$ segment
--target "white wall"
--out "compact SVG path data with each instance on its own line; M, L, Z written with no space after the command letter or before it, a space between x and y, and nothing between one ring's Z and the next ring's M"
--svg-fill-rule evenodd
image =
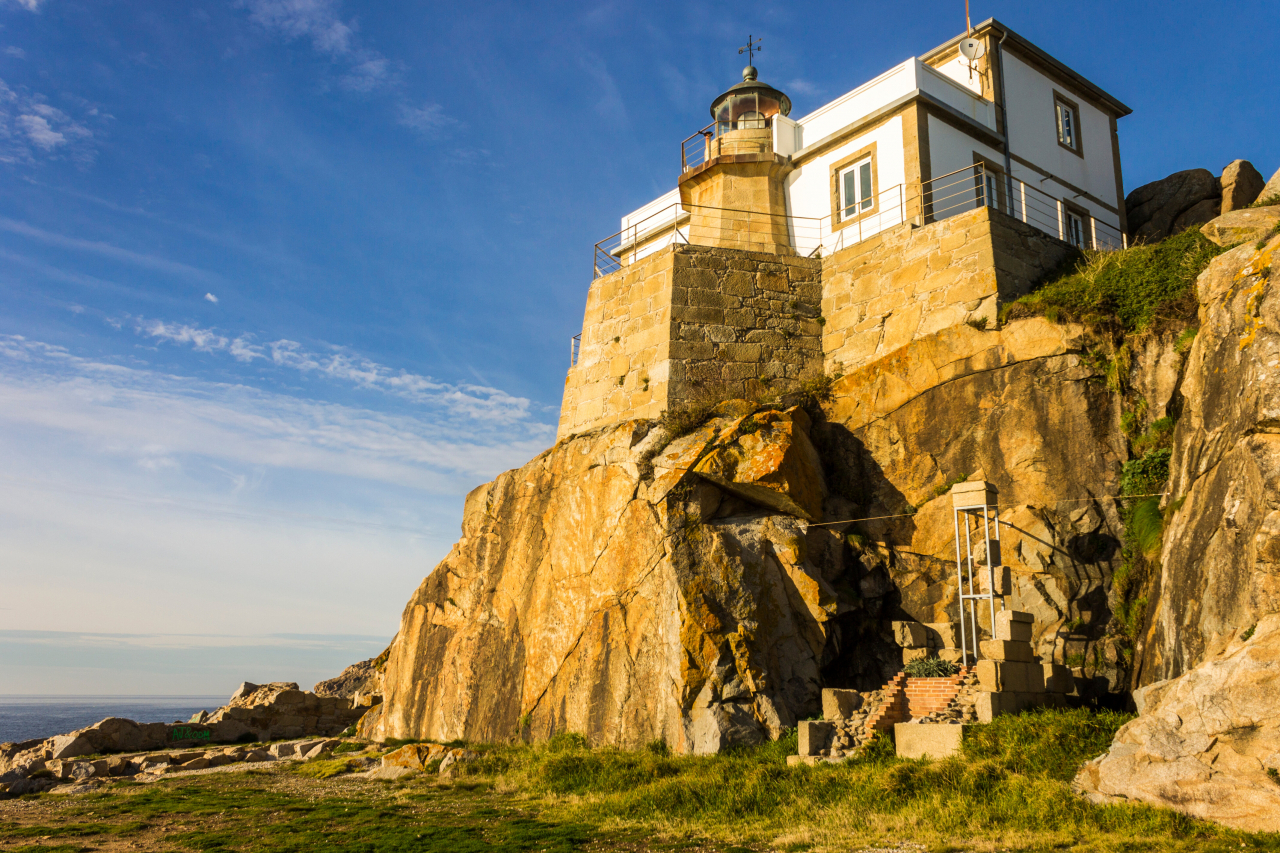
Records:
M798 120L802 127L802 141L805 146L812 145L882 107L914 91L916 87L915 59L909 59L881 75Z
M864 237L901 222L897 212L902 195L901 185L905 182L905 165L903 141L903 122L901 116L896 116L881 125L849 140L806 162L786 177L785 186L789 215L797 217L827 218L822 227L824 235L829 235L831 222L830 170L833 164L874 143L876 147L876 177L878 212L867 218L860 233ZM804 228L796 233L798 248L805 248Z
M982 92L982 79L976 62L971 72L969 62L958 54L947 62L936 67L935 70L958 83L962 86L981 96Z
M1008 94L1009 138L1011 152L1116 207L1116 184L1109 119L1068 86L1050 79L1015 55L1005 46L1005 82ZM1083 158L1058 145L1053 92L1054 88L1079 105ZM1039 185L1042 175L1036 175L1032 180ZM1107 221L1118 221L1113 214Z

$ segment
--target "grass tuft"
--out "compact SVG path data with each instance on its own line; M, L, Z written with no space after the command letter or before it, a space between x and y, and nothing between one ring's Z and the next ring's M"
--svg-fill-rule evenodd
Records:
M930 658L926 657L910 661L904 667L903 672L910 677L945 677L954 675L959 672L959 667L954 663L937 658Z
M1211 260L1224 250L1208 240L1194 228L1152 245L1139 244L1119 251L1085 252L1063 272L1041 284L1035 291L1006 306L1004 319L1041 315L1053 322L1072 320L1092 325L1111 326L1130 333L1147 330L1160 320L1195 321L1198 306L1193 290L1195 279Z

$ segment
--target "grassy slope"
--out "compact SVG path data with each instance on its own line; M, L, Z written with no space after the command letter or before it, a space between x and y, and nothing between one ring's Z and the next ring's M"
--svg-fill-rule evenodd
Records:
M304 768L181 778L146 786L125 784L108 793L74 798L28 797L19 812L0 802L0 848L40 843L71 850L101 848L105 841L136 841L145 849L301 851L323 849L362 851L438 850L459 853L530 850L846 850L910 840L940 850L1205 851L1280 850L1280 837L1248 835L1194 820L1175 812L1136 805L1093 806L1071 794L1068 782L1083 761L1103 751L1126 716L1074 710L1005 717L972 731L964 757L935 762L898 760L879 740L862 759L839 765L788 767L784 758L795 750L794 736L761 747L713 757L670 756L660 744L644 750L589 749L572 734L538 746L481 746L482 759L468 767L471 776L449 783L422 776L405 783L376 783L342 777L328 780L304 779Z

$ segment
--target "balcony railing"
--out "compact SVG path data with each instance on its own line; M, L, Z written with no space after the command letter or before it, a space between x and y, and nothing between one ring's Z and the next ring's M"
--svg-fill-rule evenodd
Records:
M736 128L726 122L713 122L684 140L681 145L681 167L682 173L695 168L719 156L731 154L764 154L772 151L772 117L741 121ZM726 135L733 131L758 130L769 131L769 135L754 139L747 135Z
M1017 178L1009 179L1002 173L987 169L982 163L922 183L921 192L923 222L937 221L983 206L992 207L1042 231L1047 234L1082 249L1113 250L1124 248L1127 244L1126 236L1113 226L1099 220L1069 200L1058 199Z
M604 276L673 244L713 245L749 249L758 244L761 251L774 251L777 245L787 245L802 256L829 255L903 223L927 224L985 206L992 207L1049 235L1083 249L1112 250L1126 247L1126 238L1118 229L1092 216L1068 200L1057 199L1016 178L1012 180L979 164L938 177L909 190L900 184L879 192L871 208L855 218L801 217L671 203L594 245L594 279Z
M609 274L646 256L674 244L713 245L773 252L777 245L787 245L803 256L811 256L821 249L826 229L823 219L674 203L655 212L596 244L594 254L594 279Z

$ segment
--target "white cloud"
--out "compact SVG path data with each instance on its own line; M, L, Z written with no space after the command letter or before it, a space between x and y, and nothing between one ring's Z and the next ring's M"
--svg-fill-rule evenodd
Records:
M0 163L31 163L42 157L48 158L67 157L83 165L92 162L95 153L92 144L95 135L85 124L74 119L65 112L48 104L44 96L21 87L15 90L0 79ZM104 120L108 119L86 103L80 103L86 119ZM5 53L19 56L24 55L20 49L10 47Z
M815 97L820 96L822 92L822 88L808 80L801 78L797 78L790 81L786 86L787 90L793 93L809 97Z
M31 12L37 12L43 0L6 0L11 4L19 6Z
M204 297L205 300L215 304L217 304L219 301L218 297L211 293L207 292Z
M79 435L84 443L143 467L165 466L195 457L225 459L238 465L266 465L445 491L462 490L509 467L522 464L553 440L553 428L528 418L529 401L486 387L442 384L339 352L321 358L288 341L268 345L283 354L275 363L382 390L425 406L420 417L397 415L263 391L235 384L209 382L79 357L62 348L16 336L0 335L0 422ZM231 351L231 341L213 331L172 324L150 324L152 335L208 352Z
M316 352L295 341L284 339L256 345L248 334L231 338L214 330L158 320L141 320L136 327L139 333L166 342L190 346L197 351L209 353L225 352L240 362L247 363L259 359L305 374L317 374L366 389L374 389L414 403L438 406L451 417L480 418L498 423L511 424L529 420L531 403L528 399L509 395L499 389L478 385L445 383L429 377L393 369L339 346L329 345L324 352Z
M317 51L335 55L351 52L354 33L351 25L340 20L337 12L339 4L336 0L248 0L243 4L250 9L250 18L262 26L279 32L287 39L307 38Z
M367 92L385 84L391 79L391 63L383 54L358 42L355 20L342 20L339 0L241 0L241 5L249 9L251 20L291 41L298 39L308 39L315 51L345 65L348 69L338 78L342 87L353 91Z
M5 48L4 53L9 56L19 59L25 59L25 51L17 46L10 46Z
M41 116L29 115L20 115L16 121L23 127L32 143L46 151L51 151L58 146L66 142L66 138L63 134L53 130L47 119Z
M433 137L461 124L457 120L445 114L442 107L438 104L428 102L421 107L400 106L398 121L401 125L408 127L427 137Z

